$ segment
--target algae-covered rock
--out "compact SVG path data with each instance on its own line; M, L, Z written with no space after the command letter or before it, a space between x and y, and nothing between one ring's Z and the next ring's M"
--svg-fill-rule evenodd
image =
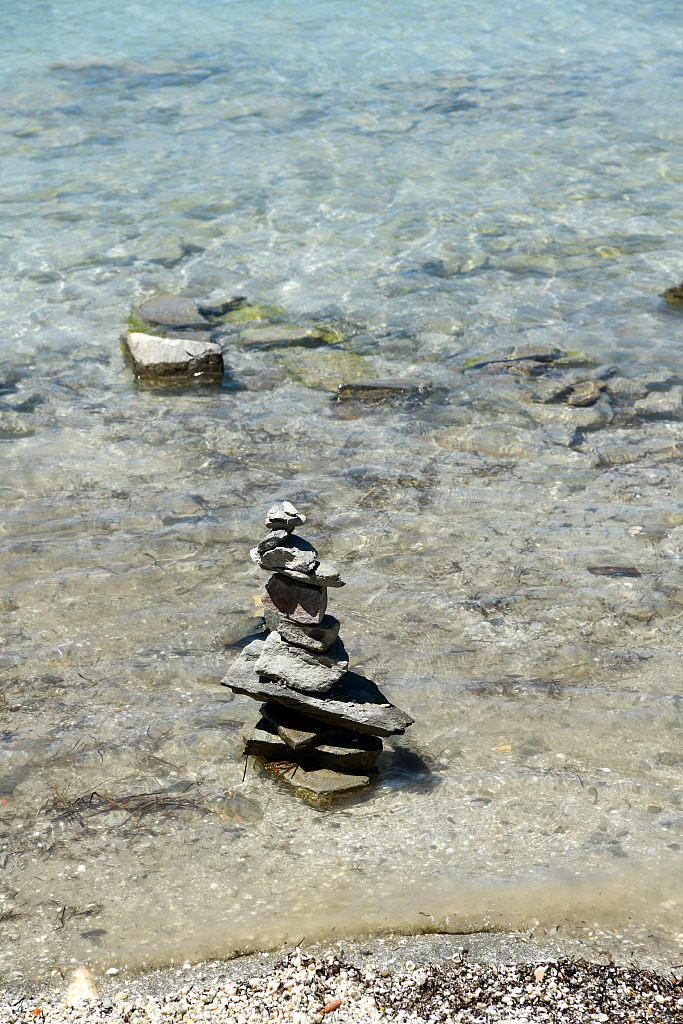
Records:
M263 320L270 321L280 321L286 319L287 313L283 307L276 305L248 303L244 302L238 307L228 310L221 316L222 322L226 324L237 324Z
M300 325L289 323L280 323L259 327L249 327L239 333L239 341L247 346L268 349L294 346L313 347L331 344L331 336L328 328L315 325ZM334 341L338 340L335 335Z
M165 333L164 329L159 326L155 326L145 320L133 309L129 315L126 324L126 329L127 333L141 333L156 336L163 337Z
M683 281L677 285L668 288L663 292L662 297L669 303L683 308Z
M320 388L335 392L341 384L363 379L371 379L375 374L371 363L363 357L351 352L334 349L314 349L302 354L287 353L279 357L278 362L287 376L309 387Z

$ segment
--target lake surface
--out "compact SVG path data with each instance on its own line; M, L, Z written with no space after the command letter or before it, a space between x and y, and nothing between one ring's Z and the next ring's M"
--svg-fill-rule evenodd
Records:
M283 941L402 930L542 929L634 955L677 963L683 930L681 648L683 641L683 313L659 296L683 277L682 15L679 2L531 2L243 2L0 3L3 44L1 134L0 535L0 827L2 980L37 979L77 963L132 965L222 955ZM308 514L305 534L349 582L329 597L352 661L416 720L406 735L386 744L375 786L364 796L320 810L300 801L241 756L241 728L255 720L258 705L219 686L245 635L259 628L262 575L248 560L269 504L286 497ZM162 290L215 303L236 294L269 307L260 321L226 324L224 385L161 389L135 384L118 345L132 304ZM410 399L335 401L336 385L361 378L408 378L430 386ZM280 323L332 328L332 343L315 347L255 343L248 330Z

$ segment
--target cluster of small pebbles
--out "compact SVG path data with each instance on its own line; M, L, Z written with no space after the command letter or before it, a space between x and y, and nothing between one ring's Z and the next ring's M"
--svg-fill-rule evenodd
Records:
M441 1022L523 1022L539 1024L554 1022L648 1022L672 1024L683 1021L683 987L680 981L637 969L602 965L569 959L551 960L541 964L492 965L470 964L464 956L459 963L418 967L408 961L403 971L394 973L367 965L358 969L331 955L317 960L296 950L266 975L239 982L214 979L209 988L189 984L163 996L129 1001L124 991L111 1000L91 999L61 1003L30 998L0 1007L0 1019L8 1024L119 1021L142 1024L215 1022L219 1024L262 1024L267 1021L297 1024L370 1024L384 1020L430 1024Z

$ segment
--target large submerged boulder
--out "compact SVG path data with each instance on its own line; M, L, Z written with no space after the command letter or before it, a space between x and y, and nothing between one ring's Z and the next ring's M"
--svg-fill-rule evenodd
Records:
M160 328L172 328L184 330L209 330L217 323L233 311L238 309L245 304L246 299L240 295L213 305L202 304L193 299L165 293L158 293L133 307L133 316L145 324Z

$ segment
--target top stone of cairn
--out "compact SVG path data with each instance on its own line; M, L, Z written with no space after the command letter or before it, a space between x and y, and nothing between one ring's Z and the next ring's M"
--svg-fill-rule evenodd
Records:
M272 530L284 530L290 533L298 526L302 525L306 522L306 517L303 513L299 513L293 505L288 501L284 501L272 506L268 511L265 523Z

